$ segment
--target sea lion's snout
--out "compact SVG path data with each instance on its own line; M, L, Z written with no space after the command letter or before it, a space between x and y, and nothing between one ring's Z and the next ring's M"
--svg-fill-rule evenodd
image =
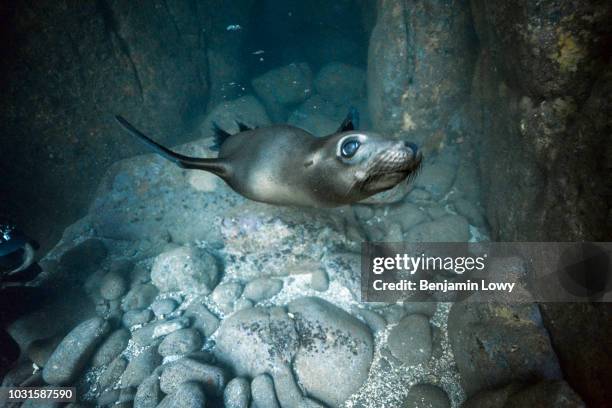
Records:
M369 192L383 191L392 188L407 178L411 179L418 173L423 157L422 153L416 144L411 142L399 141L395 141L385 147L381 146L381 151L371 159L366 173L364 179L362 189Z

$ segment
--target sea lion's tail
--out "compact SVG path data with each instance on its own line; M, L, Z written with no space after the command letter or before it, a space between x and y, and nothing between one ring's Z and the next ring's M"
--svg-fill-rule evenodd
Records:
M183 168L190 169L197 169L211 172L217 175L222 176L226 174L228 167L223 160L214 158L198 158L182 155L173 151L158 143L137 129L124 118L116 114L115 118L120 125L131 134L135 136L147 145L156 153Z

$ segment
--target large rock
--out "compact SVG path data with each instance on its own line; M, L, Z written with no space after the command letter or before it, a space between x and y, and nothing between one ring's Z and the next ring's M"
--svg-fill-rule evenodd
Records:
M474 56L472 24L468 2L439 1L405 2L398 0L387 0L378 3L377 20L370 37L368 59L368 76L367 81L370 113L375 129L393 134L410 134L412 139L420 141L445 129L449 123L451 113L459 108L461 100L469 94L469 76L472 70Z
M302 385L307 394L331 406L338 406L360 387L367 377L373 354L373 340L370 330L357 319L335 306L319 298L300 298L288 304L289 315L279 307L263 308L257 307L239 311L223 321L218 333L216 353L220 361L230 366L238 375L255 377L262 374L272 375L280 399L292 404L304 400L295 381ZM332 378L337 379L331 383L328 379Z
M167 394L171 394L180 388L181 384L188 382L193 381L203 384L204 390L208 395L218 397L223 395L223 391L227 383L227 376L224 370L218 367L208 364L202 363L194 359L188 358L182 358L164 366L160 379L160 389Z
M148 376L152 374L155 369L161 364L162 360L161 356L157 353L157 347L152 346L146 349L136 356L131 359L126 369L121 377L120 382L122 387L136 387L142 383Z
M344 104L348 107L351 102L359 100L365 95L365 87L366 71L360 68L342 63L334 62L323 67L317 74L315 78L314 84L317 91L320 95L338 105Z
M261 374L274 372L278 367L291 362L296 352L298 345L298 339L293 320L289 318L282 308L266 308L256 307L242 310L235 313L223 321L218 332L215 352L219 359L232 367L237 375L254 377Z
M130 332L125 329L119 329L108 336L93 356L92 361L92 365L97 367L107 364L116 358L127 347L130 337Z
M202 337L196 329L190 328L178 330L166 336L159 346L158 352L163 356L178 355L183 355L201 349L203 342Z
M206 294L210 293L217 283L219 273L215 258L204 250L192 247L180 247L161 254L156 258L151 271L151 278L153 282L162 292L179 290L188 293L195 293Z
M263 101L273 121L280 122L286 119L287 112L286 110L287 106L298 104L308 98L312 92L312 72L307 63L293 63L270 71L256 78L252 81L252 85L256 93Z
M390 331L388 338L388 345L389 349L394 356L403 363L409 365L416 365L421 363L425 363L430 359L432 352L432 336L429 321L425 316L418 314L414 314L405 317Z
M339 127L341 122L319 113L315 113L309 114L305 113L300 110L295 110L290 116L287 122L289 124L307 131L318 137L323 137L335 133Z
M138 386L134 399L134 408L155 408L160 401L162 396L159 383L159 371L162 369L157 369Z
M139 8L127 3L108 1L71 10L58 3L38 3L29 8L22 4L14 6L4 25L8 37L25 39L21 45L7 44L7 58L1 72L6 81L5 93L7 97L0 105L3 156L19 158L19 164L3 169L3 191L11 191L10 205L18 216L19 224L43 241L44 248L61 237L60 227L82 215L90 200L98 179L113 162L141 151L142 145L126 142L125 134L118 130L111 113L120 113L146 127L147 131L155 130L165 143L187 141L186 122L203 109L208 90L208 73L205 52L209 44L201 39L203 25L208 27L209 8L186 3L159 7L151 3ZM81 102L78 115L72 110L77 100ZM38 24L47 28L43 31L31 29ZM26 143L29 134L41 136Z
M113 165L101 181L99 188L90 209L91 222L98 235L115 239L152 242L162 246L169 240L179 244L201 240L219 244L221 240L218 218L231 209L246 200L235 193L217 177L205 172L185 171L156 155L144 155L121 161ZM212 157L217 154L207 148L213 143L209 138L176 148L183 154L200 157Z
M314 298L301 298L291 302L287 309L293 314L300 345L293 361L293 368L299 381L309 395L331 406L339 406L362 385L367 378L373 355L373 340L371 332L362 322L335 306L321 299ZM333 382L328 380L334 378Z
M612 75L608 69L602 69L605 61L593 56L600 54L599 44L608 35L596 27L610 26L611 3L569 3L557 0L539 6L529 1L519 1L511 7L502 1L473 0L472 5L476 30L483 48L473 79L472 123L479 125L474 130L480 150L480 171L487 215L496 239L504 241L578 241L609 240L609 206L602 194L611 184L602 169L609 168L610 157L608 137L612 119L609 114L611 110ZM573 220L566 223L555 222L561 217ZM574 149L580 145L579 155ZM509 184L508 180L522 180Z
M512 383L503 387L491 390L485 390L468 399L462 406L462 408L478 408L482 407L495 408L541 407L546 408L560 407L567 408L583 408L587 406L565 381L561 380L553 381L542 381L533 385L528 386L518 383Z
M46 383L53 385L66 385L75 380L90 358L96 347L108 332L110 328L109 323L99 317L85 321L73 329L62 341L50 357L47 362L43 370L43 378Z
M531 304L510 305L481 303L455 303L451 309L448 321L448 334L461 378L461 382L468 396L480 390L500 386L513 381L526 382L535 379L561 379L561 370L546 330L542 325L541 316L537 305Z

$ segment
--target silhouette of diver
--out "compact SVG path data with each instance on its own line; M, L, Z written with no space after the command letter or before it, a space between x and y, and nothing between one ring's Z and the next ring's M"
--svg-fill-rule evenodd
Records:
M0 351L0 379L4 374L19 357L20 350L18 345L6 330L7 326L19 316L29 311L40 303L41 297L38 288L25 286L30 281L40 273L41 269L34 259L35 252L39 245L29 238L9 222L0 221Z

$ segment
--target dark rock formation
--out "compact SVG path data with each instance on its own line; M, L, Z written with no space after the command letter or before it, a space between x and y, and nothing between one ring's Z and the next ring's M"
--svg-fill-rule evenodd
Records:
M371 118L376 129L420 141L444 131L470 90L468 78L472 69L475 49L473 43L474 37L471 22L470 10L466 1L438 1L406 2L399 0L384 0L379 3L378 18L370 39L368 59L368 92Z
M501 1L471 1L476 30L481 43L481 51L473 82L473 119L480 148L480 164L484 197L489 222L497 240L604 240L612 238L609 220L611 182L608 176L611 162L609 145L612 78L605 68L606 57L602 48L610 34L610 25L605 25L611 10L598 3L552 1L542 4L524 1L512 5Z
M186 124L204 109L208 87L205 41L200 10L197 1L136 3L106 0L87 3L46 1L29 3L7 3L2 6L2 50L1 83L3 98L0 104L0 129L3 159L0 163L2 204L46 246L58 237L59 230L54 226L64 225L83 213L101 175L111 162L141 150L141 145L129 143L113 121L113 114L122 113L165 141L175 143L186 138L171 139L185 133Z

